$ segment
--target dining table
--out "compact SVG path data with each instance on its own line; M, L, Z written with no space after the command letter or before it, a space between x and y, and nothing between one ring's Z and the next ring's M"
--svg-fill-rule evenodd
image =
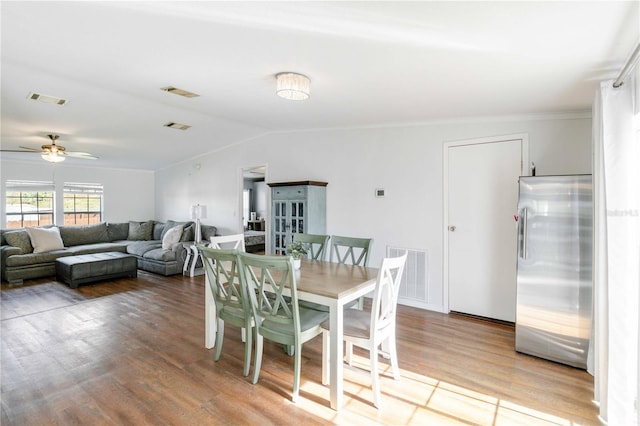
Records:
M330 372L329 376L330 398L330 405L332 409L337 410L341 408L343 400L343 350L344 306L375 290L378 269L369 267L316 260L302 259L300 269L295 270L298 300L321 304L329 307L329 352ZM211 291L207 283L205 301L205 344L206 348L212 348L215 343L216 324L215 305Z

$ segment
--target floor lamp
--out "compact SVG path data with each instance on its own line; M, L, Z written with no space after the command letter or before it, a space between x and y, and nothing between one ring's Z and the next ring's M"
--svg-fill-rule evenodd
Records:
M207 209L205 205L195 204L197 205L192 205L190 211L191 219L195 219L196 223L195 236L195 240L196 244L200 244L202 239L200 219L204 219L207 218Z

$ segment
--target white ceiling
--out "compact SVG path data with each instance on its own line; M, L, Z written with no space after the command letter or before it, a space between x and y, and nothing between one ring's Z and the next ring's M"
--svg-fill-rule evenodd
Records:
M101 158L94 161L69 158L67 163L107 167L155 169L270 132L304 129L389 125L497 115L541 114L590 110L598 81L615 78L639 39L638 2L252 2L2 2L1 6L1 136L2 150L48 143L45 135L54 131L68 150L89 152ZM275 73L292 70L311 77L311 98L306 101L286 101L275 96ZM67 106L49 105L26 99L30 91L69 99ZM188 99L159 90L169 85L198 93L200 97ZM2 158L42 161L37 155L3 153ZM163 127L168 121L192 125L186 132Z

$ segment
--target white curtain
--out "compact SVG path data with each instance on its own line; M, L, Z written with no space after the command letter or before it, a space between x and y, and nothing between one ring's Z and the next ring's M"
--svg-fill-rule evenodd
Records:
M628 77L620 88L613 88L613 80L601 83L593 109L594 165L594 320L593 324L594 340L589 356L589 370L595 377L595 401L600 404L600 418L609 425L640 425L637 403L640 386L639 374L640 322L638 313L640 309L640 186L640 152L638 103L636 87L637 72Z

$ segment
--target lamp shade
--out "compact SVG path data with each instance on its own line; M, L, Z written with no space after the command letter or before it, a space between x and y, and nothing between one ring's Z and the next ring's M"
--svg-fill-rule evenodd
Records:
M284 99L293 100L305 100L309 98L310 94L310 79L304 75L290 72L283 73L276 74L277 85L276 94Z
M190 213L191 220L192 219L202 219L207 218L207 210L206 206L198 204L191 206Z

